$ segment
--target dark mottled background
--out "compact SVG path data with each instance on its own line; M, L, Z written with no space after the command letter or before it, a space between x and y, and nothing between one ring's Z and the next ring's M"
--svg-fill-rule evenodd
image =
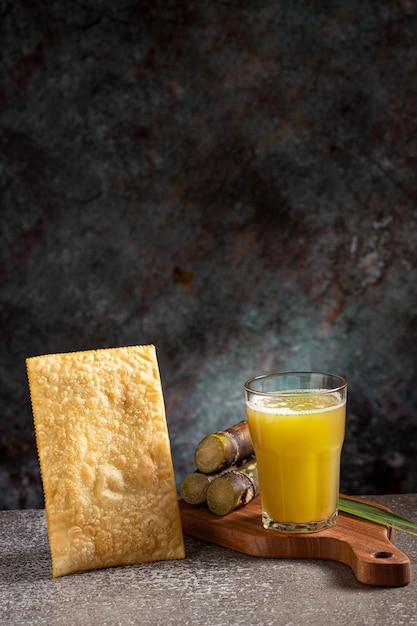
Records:
M1 0L1 118L0 122L1 240L0 508L42 507L42 496L24 359L37 354L153 342L157 346L177 480L193 469L194 446L206 433L239 421L244 416L243 381L250 376L271 370L318 369L346 375L349 381L348 425L342 465L342 489L347 493L417 492L416 348L417 334L417 4L411 0L368 2L360 0L223 0L200 2L193 0L73 0Z

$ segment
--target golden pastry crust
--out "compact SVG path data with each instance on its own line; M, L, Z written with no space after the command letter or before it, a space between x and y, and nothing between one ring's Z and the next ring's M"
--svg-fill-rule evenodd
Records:
M28 358L26 362L44 494L53 576L58 577L72 572L105 567L184 558L184 546L160 376L154 346L148 345L56 354Z

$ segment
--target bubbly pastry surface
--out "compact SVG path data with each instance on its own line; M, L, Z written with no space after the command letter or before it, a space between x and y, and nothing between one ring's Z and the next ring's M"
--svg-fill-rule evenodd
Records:
M58 577L72 572L105 567L184 558L184 546L161 383L155 348L150 345L95 350L31 357L26 361L44 494L53 576Z

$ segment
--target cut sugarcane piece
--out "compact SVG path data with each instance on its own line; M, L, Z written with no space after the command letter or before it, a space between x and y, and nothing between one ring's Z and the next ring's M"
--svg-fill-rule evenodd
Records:
M221 476L223 472L212 474L205 474L197 470L186 477L181 481L180 488L180 493L183 500L190 504L194 504L195 505L203 503L206 499L207 490L211 482L217 477Z
M181 496L187 503L196 505L203 503L206 499L207 491L211 482L229 472L238 470L246 460L246 459L239 464L232 465L217 472L206 474L197 470L184 478L180 484L180 492Z
M259 494L259 487L257 465L255 458L253 457L243 464L237 469L228 472L212 481L207 490L206 500L209 510L216 515L222 516L241 506L247 504Z
M183 479L180 484L180 492L181 496L187 503L196 505L203 503L206 499L207 491L211 482L217 478L222 476L226 473L238 469L238 465L233 465L213 474L207 474L203 473L198 470L195 471Z
M242 420L241 422L225 430L208 435L202 439L196 448L194 458L197 469L201 472L208 474L214 473L248 458L254 454L253 446L250 436L248 425L246 420Z

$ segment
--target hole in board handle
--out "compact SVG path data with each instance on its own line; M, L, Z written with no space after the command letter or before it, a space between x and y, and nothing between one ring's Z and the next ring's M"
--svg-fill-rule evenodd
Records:
M393 553L392 552L384 551L379 551L371 554L372 557L379 559L384 559L393 557Z

